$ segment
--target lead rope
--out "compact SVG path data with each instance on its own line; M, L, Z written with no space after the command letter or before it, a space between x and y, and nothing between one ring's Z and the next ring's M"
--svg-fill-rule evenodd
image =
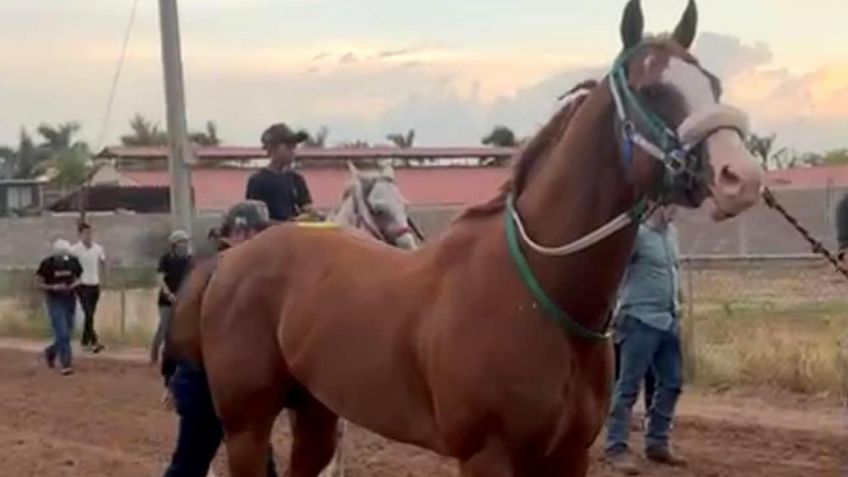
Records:
M822 256L833 266L835 270L846 278L848 278L848 271L833 254L833 253L824 246L822 242L813 237L811 233L792 215L779 203L771 190L764 186L762 193L762 197L766 205L780 214L809 244L813 253Z

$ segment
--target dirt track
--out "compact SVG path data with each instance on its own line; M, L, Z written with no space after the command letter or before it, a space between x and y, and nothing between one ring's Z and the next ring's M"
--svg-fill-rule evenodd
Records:
M79 360L75 377L62 378L42 366L32 352L0 350L0 475L14 477L84 477L97 476L147 477L161 475L175 438L175 418L158 405L162 386L155 371L144 365L105 359ZM848 415L833 404L765 393L740 397L694 395L690 392L681 406L681 415L673 430L675 443L691 463L685 470L669 470L646 466L644 476L848 476ZM377 476L441 477L457 475L452 463L416 449L392 444L357 428L350 433L346 444L349 477ZM286 438L282 421L274 438L279 462L285 462ZM597 477L614 476L596 459L591 475ZM215 466L222 476L222 461Z

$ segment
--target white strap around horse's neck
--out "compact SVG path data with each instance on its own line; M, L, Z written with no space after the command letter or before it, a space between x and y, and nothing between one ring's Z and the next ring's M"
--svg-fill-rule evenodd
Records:
M684 143L683 147L688 150L694 148L720 129L732 128L744 135L749 131L749 122L747 116L739 110L726 105L714 104L691 113L679 126L677 135ZM585 250L634 223L634 214L625 211L597 229L570 243L554 247L550 247L539 244L529 236L516 207L513 203L512 218L523 241L532 249L541 255L557 257L567 256ZM665 160L667 155L662 149L646 138L639 131L634 130L630 139L649 155L661 161ZM610 80L610 87L619 119L627 122L627 115L619 90L614 86L614 81Z
M633 220L630 214L626 212L621 214L606 224L584 236L570 243L556 247L547 247L539 244L532 239L527 232L518 213L517 208L513 207L512 212L512 218L523 241L532 249L539 254L549 256L567 256L584 250L602 241L608 237L632 224Z

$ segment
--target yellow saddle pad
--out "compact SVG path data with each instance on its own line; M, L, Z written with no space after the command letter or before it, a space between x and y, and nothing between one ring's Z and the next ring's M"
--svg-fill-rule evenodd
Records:
M316 228L323 229L334 229L338 228L338 225L332 222L326 221L320 222L296 222L296 225L299 227Z

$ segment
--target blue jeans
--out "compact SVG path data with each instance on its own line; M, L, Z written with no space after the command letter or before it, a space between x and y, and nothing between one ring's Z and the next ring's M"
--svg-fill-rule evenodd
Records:
M666 331L651 327L635 318L624 315L617 331L619 335L621 364L620 375L615 387L611 411L607 423L607 435L605 450L608 454L616 454L628 450L628 445L632 408L638 396L640 385L650 368L653 372L656 382L655 394L648 412L649 420L646 435L646 447L650 449L662 449L668 447L669 431L675 409L682 387L682 358L679 334L679 327L676 322L672 330Z
M207 379L203 371L187 365L178 365L169 385L175 401L176 410L179 416L179 427L176 447L170 464L163 477L206 477L211 464L224 437L222 426L215 412ZM273 457L273 450L269 448L267 477L277 477Z
M48 313L54 337L54 341L45 351L48 360L51 364L58 356L60 364L63 369L70 368L72 364L71 338L74 328L76 301L75 295L62 296L52 295L48 294L46 300Z

